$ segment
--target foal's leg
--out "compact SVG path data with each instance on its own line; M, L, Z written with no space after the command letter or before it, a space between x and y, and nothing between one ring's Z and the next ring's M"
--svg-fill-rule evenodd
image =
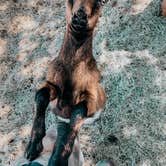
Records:
M47 83L44 87L37 91L35 98L36 106L36 112L35 116L31 133L31 137L28 145L26 149L25 155L27 159L28 159L31 161L38 157L41 151L43 150L42 139L45 135L45 112L50 100L54 98L55 98L55 91L54 87L48 84Z
M62 166L61 161L61 154L67 141L67 137L69 133L70 129L70 125L69 124L62 121L58 121L57 128L57 139L55 144L54 147L51 158L49 160L48 166ZM65 166L67 165L62 165Z
M53 153L49 161L49 166L68 166L68 160L72 151L75 139L76 138L80 128L84 121L84 119L86 116L87 110L86 106L82 103L80 103L73 109L72 114L70 120L70 124L68 124L64 122L59 122L58 125L58 135L56 143L54 148Z

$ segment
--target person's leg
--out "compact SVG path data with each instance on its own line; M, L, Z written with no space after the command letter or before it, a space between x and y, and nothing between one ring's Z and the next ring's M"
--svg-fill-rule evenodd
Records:
M79 134L78 134L74 142L74 144L71 155L70 156L68 162L68 166L83 166L84 161L84 157L82 152L81 149L80 145Z

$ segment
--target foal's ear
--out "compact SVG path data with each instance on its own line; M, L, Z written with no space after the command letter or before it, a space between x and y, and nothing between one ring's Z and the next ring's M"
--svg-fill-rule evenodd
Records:
M66 0L66 5L71 6L69 7L73 7L74 1L75 0Z

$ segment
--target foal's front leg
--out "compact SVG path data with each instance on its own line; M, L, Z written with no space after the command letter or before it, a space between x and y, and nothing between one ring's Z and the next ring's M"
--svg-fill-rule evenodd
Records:
M50 158L48 166L68 166L68 160L72 151L75 139L76 138L80 128L83 123L87 113L87 109L85 105L82 103L80 103L73 109L72 114L70 120L70 124L68 124L64 122L59 122L58 125L58 135L57 139L51 158Z
M25 155L27 159L31 161L38 157L41 151L43 150L42 139L45 135L45 112L50 100L52 100L56 98L56 92L55 88L51 85L47 83L44 87L37 91L35 98L36 106L36 112L34 120L32 129L31 134L30 140L26 149Z
M35 116L31 133L31 137L25 153L27 159L29 159L31 161L38 157L41 151L43 150L42 139L45 135L45 111L49 103L50 93L48 88L45 87L41 89L36 93L35 99L36 105L36 112Z

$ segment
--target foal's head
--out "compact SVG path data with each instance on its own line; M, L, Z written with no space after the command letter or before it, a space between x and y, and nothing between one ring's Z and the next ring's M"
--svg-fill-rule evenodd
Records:
M97 22L101 11L101 9L104 3L105 3L109 0L67 0L66 3L66 17L67 25L71 30L76 32L76 33L85 31L89 31L93 30L96 25Z

